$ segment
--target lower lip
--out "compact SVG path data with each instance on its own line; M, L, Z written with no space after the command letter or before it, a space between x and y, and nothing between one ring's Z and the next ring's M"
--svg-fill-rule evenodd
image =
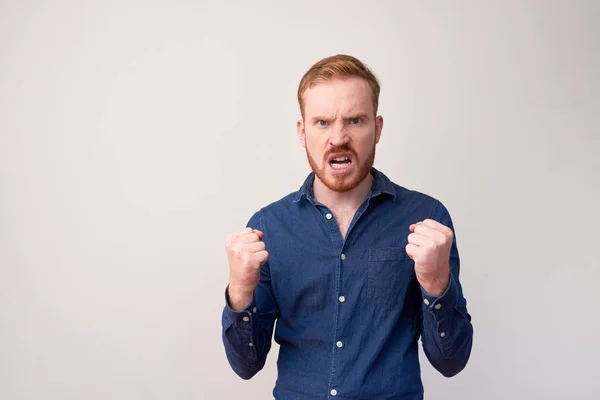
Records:
M332 175L344 175L350 173L352 170L353 164L351 161L347 166L340 168L341 167L336 168L334 167L330 164L328 164L329 169Z

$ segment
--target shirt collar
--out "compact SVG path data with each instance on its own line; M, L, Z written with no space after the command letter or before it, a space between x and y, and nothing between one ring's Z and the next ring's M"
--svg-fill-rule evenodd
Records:
M396 190L395 185L391 182L387 176L372 166L371 173L374 178L369 198L381 195L382 194L387 194L395 198L396 196ZM294 193L293 199L294 203L300 201L303 196L312 203L314 203L313 190L313 186L315 174L312 171L307 177L298 191Z

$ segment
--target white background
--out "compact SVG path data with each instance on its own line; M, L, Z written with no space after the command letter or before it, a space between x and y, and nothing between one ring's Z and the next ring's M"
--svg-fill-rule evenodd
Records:
M509 399L600 399L600 309L600 1L295 1L4 1L0 2L0 400L67 399L269 399L275 379L276 345L264 370L249 382L237 378L228 366L221 342L221 313L228 274L223 242L226 234L244 227L252 212L298 188L309 171L304 152L296 140L295 123L299 115L295 89L304 71L318 58L347 52L365 61L381 79L380 112L386 119L375 165L397 183L442 199L454 218L462 261L462 281L476 332L472 357L465 371L450 380L442 377L422 358L426 399L500 400Z

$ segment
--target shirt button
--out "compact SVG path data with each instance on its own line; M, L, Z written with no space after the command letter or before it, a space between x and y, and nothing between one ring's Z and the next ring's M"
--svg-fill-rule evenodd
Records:
M249 347L253 347L253 343L251 341L248 345Z
M439 310L441 308L441 304L439 303L438 303L433 307L437 310Z
M342 341L338 341L336 344L338 348L341 348L343 346L343 342Z
M243 319L244 322L248 322L249 321L249 317L248 316L244 316Z
M446 336L446 333L445 332L441 332L440 335L442 338Z
M332 214L331 213L327 213L326 215L326 219L330 220L332 218Z
M429 305L430 303L428 299L425 299L423 300L426 305Z
M254 307L253 309L253 313L256 313L257 311L257 307Z
M336 389L332 389L330 392L330 393L332 396L336 396L337 395L337 391Z
M340 296L339 298L339 302L343 303L345 301L345 297L344 296Z
M341 254L340 258L342 259L340 260L345 260L346 258L345 254Z

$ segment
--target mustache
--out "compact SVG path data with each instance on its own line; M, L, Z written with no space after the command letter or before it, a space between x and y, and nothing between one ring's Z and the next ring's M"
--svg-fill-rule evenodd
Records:
M357 154L356 151L347 144L345 144L341 146L335 146L331 148L325 153L324 158L328 158L331 154L345 152L349 152L353 154L356 158Z

